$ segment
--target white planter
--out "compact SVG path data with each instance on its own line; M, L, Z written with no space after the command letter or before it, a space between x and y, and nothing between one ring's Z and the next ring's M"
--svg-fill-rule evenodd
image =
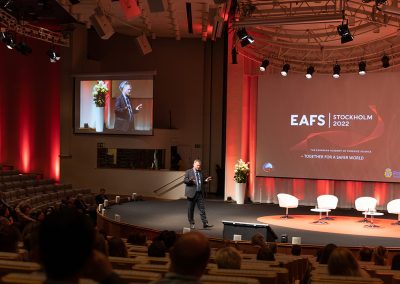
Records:
M96 132L103 132L104 124L104 107L96 107L95 110L95 122Z
M235 199L238 205L239 204L244 204L244 202L246 191L246 183L235 183Z

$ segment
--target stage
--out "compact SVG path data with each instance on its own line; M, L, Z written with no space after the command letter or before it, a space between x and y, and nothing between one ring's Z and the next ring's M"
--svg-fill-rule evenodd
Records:
M374 224L381 226L375 228L365 227L364 223L359 222L363 217L362 213L352 209L339 209L333 210L330 215L335 218L326 224L315 224L314 221L318 220L318 213L309 211L314 207L301 206L294 209L289 209L289 213L293 218L288 220L279 218L284 214L285 209L273 204L249 204L239 205L218 200L206 200L205 205L209 223L215 226L210 229L203 229L197 207L195 213L196 229L210 237L222 238L223 230L222 221L231 221L268 224L278 237L279 242L281 234L287 234L291 243L291 237L302 237L302 244L314 244L323 245L329 243L345 246L372 246L381 245L389 247L400 246L400 226L392 225L397 219L397 215L381 211L384 215L374 219ZM113 206L106 210L106 215L113 219L115 214L121 215L121 222L158 230L173 230L181 233L184 226L188 228L186 200L158 200L151 199L147 200L131 202Z

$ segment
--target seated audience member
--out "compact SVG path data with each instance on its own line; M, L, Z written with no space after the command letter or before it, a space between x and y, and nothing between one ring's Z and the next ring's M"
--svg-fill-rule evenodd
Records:
M31 211L29 216L33 219L40 222L44 220L45 219L45 215L43 211L39 209L37 209L39 210Z
M148 256L151 257L165 257L167 249L163 241L159 240L155 240L149 245L148 250Z
M267 245L269 249L270 247L270 249L274 255L275 254L277 253L277 244L273 242L272 243L268 243Z
M109 241L108 239L108 252L109 256L120 257L128 257L128 252L126 247L125 244L121 238L116 237L112 237Z
M72 201L70 196L65 196L67 197L64 197L61 201L60 207L74 207L73 201Z
M159 240L163 241L168 252L170 249L174 244L177 238L176 233L175 231L171 231L165 230L161 232L154 240Z
M301 254L301 245L297 244L294 244L293 246L292 244L291 253L294 256L300 256Z
M382 265L382 266L386 265L386 261L388 253L386 248L382 246L377 246L379 247L374 248L373 255L373 260L375 265Z
M201 283L200 279L207 265L210 254L210 249L208 240L205 236L198 232L189 232L178 239L170 251L170 257L171 261L170 268L170 272L166 274L163 279L153 282L153 284L162 284L173 283L177 284L184 283Z
M76 197L73 203L75 207L79 212L83 213L87 213L89 208L89 207L83 199L83 195L79 193Z
M94 249L102 253L107 256L108 256L108 244L106 240L102 234L100 232L96 231L95 234Z
M22 204L20 207L20 210L23 215L28 216L30 215L30 212L32 208L30 205L25 203L26 204Z
M0 205L0 224L8 225L12 225L14 222L9 210L9 209L6 205L2 204L4 205Z
M130 244L140 246L146 246L147 242L147 235L142 232L136 231L128 236L127 241Z
M218 250L215 255L215 261L218 267L218 268L231 269L240 269L241 267L241 256L238 250L233 247L225 247Z
M400 270L400 253L398 253L394 255L392 259L391 270Z
M39 250L38 241L39 229L40 223L36 222L30 222L25 226L23 231L22 232L22 240L25 248L27 252L26 259L28 261L38 262L40 261L39 256Z
M369 277L368 273L360 268L358 263L351 251L346 248L336 248L331 252L328 263L328 271L330 275L351 276L365 277Z
M47 277L46 283L78 283L81 277L89 278L101 283L120 283L119 277L112 272L111 264L105 255L93 249L95 233L92 223L88 217L78 212L72 208L66 208L55 212L45 218L45 220L40 224L38 238L40 260L46 273Z
M361 248L359 252L359 260L363 262L371 262L372 258L373 250L370 248L365 246Z
M275 261L275 256L272 250L268 247L261 247L258 252L257 255L257 260L271 261Z
M16 252L18 251L18 247L17 247L19 239L20 239L20 234L18 230L13 226L12 226L5 224L1 224L0 222L0 252Z
M335 244L329 243L331 244L328 244L322 249L319 260L319 264L328 264L328 261L331 254L337 247Z
M256 233L256 234L252 236L251 240L251 244L254 246L258 246L263 247L267 245L265 241L265 239L263 235L259 233Z
M101 188L99 194L95 196L95 200L97 205L102 204L104 204L104 200L108 200L108 198L106 194L105 195L106 190L103 188Z

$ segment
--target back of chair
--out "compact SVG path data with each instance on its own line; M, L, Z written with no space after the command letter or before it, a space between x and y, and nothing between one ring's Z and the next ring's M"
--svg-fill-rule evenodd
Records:
M317 202L318 208L323 209L336 209L338 201L338 198L334 195L321 195L317 197Z
M357 211L372 211L376 210L377 199L376 199L372 197L360 197L355 200L355 206Z
M278 198L279 206L285 208L297 208L298 206L298 198L292 195L283 193L279 193L277 196Z
M400 212L400 199L395 199L391 201L387 204L387 209L388 213L399 214Z

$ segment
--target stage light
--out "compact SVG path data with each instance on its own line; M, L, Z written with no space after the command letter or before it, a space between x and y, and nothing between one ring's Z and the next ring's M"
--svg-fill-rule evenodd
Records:
M268 59L264 59L261 64L259 68L260 70L260 71L264 72L269 64L269 60Z
M23 41L19 43L15 46L15 49L19 52L24 55L28 55L32 53L32 48L28 46L29 45L25 42Z
M61 59L60 55L55 51L54 47L53 47L49 49L46 54L48 55L46 56L48 56L51 63L55 63Z
M236 33L241 42L241 46L244 47L248 45L248 44L252 44L254 41L254 40L247 32L245 28L241 28L237 30Z
M285 77L287 76L290 68L290 65L287 63L285 63L282 68L281 75Z
M388 68L390 65L389 59L390 60L388 56L386 55L384 55L381 60L382 62L382 67L384 68Z
M311 79L315 70L313 66L309 66L307 69L307 71L306 75L305 75L307 79Z
M7 32L1 32L1 39L5 45L6 45L8 49L13 49L15 45L15 42L14 37L11 33Z
M332 74L333 78L335 78L336 79L340 77L340 73L341 69L340 65L336 63L333 68L333 76Z
M358 71L359 75L361 75L362 76L366 74L366 62L364 61L360 61L359 64L359 73Z
M231 49L233 50L231 52L232 60L232 64L238 64L237 59L237 51L235 47Z
M349 29L347 19L345 23L345 21L341 22L343 23L337 27L337 31L338 33L341 37L341 43L343 44L349 42L353 40L353 36L351 34Z

